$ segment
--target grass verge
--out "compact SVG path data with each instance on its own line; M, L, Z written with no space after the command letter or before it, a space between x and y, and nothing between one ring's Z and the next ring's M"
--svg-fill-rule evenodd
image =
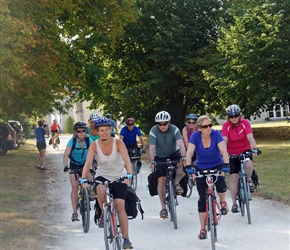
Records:
M45 227L42 223L44 221L46 213L46 209L45 190L43 189L46 176L42 171L36 169L36 163L38 155L38 152L35 145L35 141L28 139L25 145L21 145L19 149L10 151L5 155L0 157L0 176L1 182L0 203L1 223L0 230L1 238L0 249L42 249L44 245L42 234L46 232Z

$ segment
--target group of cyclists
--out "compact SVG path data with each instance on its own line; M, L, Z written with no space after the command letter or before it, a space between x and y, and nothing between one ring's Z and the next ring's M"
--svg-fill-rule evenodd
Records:
M168 212L165 205L166 195L166 171L163 165L158 163L168 160L177 161L175 181L176 193L180 196L184 191L180 183L186 172L184 166L195 164L200 170L214 169L218 166L230 165L230 191L232 199L232 212L237 214L238 208L236 201L238 183L239 163L229 157L229 154L240 154L253 149L258 150L249 121L243 118L240 107L234 103L226 109L227 117L221 132L212 128L212 121L208 115L199 116L190 113L186 118L187 125L180 131L177 126L171 124L171 115L166 111L160 111L155 115L155 124L149 132L149 146L150 168L158 174L157 190L161 206L160 217L164 219L168 217ZM135 124L134 118L128 118L125 125L120 132L120 139L116 138L111 133L116 123L112 123L111 115L102 118L93 112L87 122L77 122L74 126L74 134L67 144L63 159L64 171L70 173L75 167L82 168L81 176L70 175L70 181L72 186L71 197L73 210L72 221L78 221L77 207L78 191L79 183L87 187L88 178L91 178L89 173L94 161L97 161L96 178L97 182L96 191L97 201L102 211L105 198L105 181L112 182L118 178L126 177L124 183L114 182L111 187L115 206L124 238L123 249L132 249L133 245L129 239L128 220L125 210L125 202L127 186L132 178L132 167L128 153L129 147L137 147L136 137L140 137L141 149L145 154L145 144L143 136L139 128ZM199 195L198 206L200 225L199 239L206 239L205 221L206 185L205 178L197 178L196 183L197 190ZM226 215L229 210L225 197L227 188L224 176L219 176L216 185L222 214ZM253 170L252 162L250 159L245 165L249 184L252 193L255 187L251 179L251 174ZM104 227L103 211L97 223L99 227ZM75 145L72 150L73 137L76 141ZM85 142L89 136L89 145Z

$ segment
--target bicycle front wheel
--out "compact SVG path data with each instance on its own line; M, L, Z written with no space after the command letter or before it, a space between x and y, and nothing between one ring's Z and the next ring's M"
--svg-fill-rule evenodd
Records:
M169 195L170 201L169 199L170 205L170 213L171 221L173 221L174 227L174 229L177 229L177 219L176 204L175 195L175 191L173 187L173 182L171 181L169 181Z
M105 249L108 250L115 250L116 248L115 238L116 228L114 224L113 217L111 210L109 206L106 206L104 212L104 231Z
M87 233L89 231L90 221L90 201L88 188L84 188L82 194L82 198L81 202L82 202L81 206L81 210L82 222L84 232Z
M136 161L133 161L132 164L132 168L133 176L131 182L131 186L135 191L137 188L137 166Z
M251 224L251 217L250 210L249 195L250 192L249 185L246 178L244 176L243 180L244 188L244 202L246 207L247 213L248 224Z
M245 214L245 198L244 185L244 181L245 177L241 178L239 180L239 192L238 196L239 204L240 208L241 216L244 216Z
M217 240L217 230L216 225L214 219L214 205L212 197L210 196L208 199L208 230L210 233L211 240L212 250L215 250L215 243Z

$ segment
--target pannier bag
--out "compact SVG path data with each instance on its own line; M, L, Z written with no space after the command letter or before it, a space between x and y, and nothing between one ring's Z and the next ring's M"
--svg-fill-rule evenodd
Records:
M141 205L141 200L137 197L136 193L132 188L128 186L127 193L125 201L125 208L128 218L128 219L132 219L136 218L138 214L138 209L140 212L143 220L143 216L144 212Z

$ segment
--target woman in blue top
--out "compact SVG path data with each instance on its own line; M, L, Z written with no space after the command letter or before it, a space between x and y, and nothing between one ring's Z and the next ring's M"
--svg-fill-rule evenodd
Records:
M64 154L63 158L64 172L71 173L71 170L82 169L85 163L88 150L88 146L86 142L86 138L87 126L85 122L80 121L80 122L75 123L74 128L74 134L72 138L68 142ZM77 209L78 197L79 175L77 174L70 174L69 177L72 188L71 193L71 200L73 211L72 218L72 222L80 220L78 218ZM76 140L74 148L72 150L74 138ZM93 141L89 137L89 146ZM68 168L68 161L70 158L70 163Z
M44 124L42 120L39 120L38 123L38 127L35 131L36 139L36 145L39 152L38 162L36 168L42 170L46 170L48 169L43 166L44 165L44 161L46 149L46 144L45 137L46 131L44 127Z
M218 165L223 164L229 164L229 159L226 147L226 145L220 132L217 130L212 129L212 121L208 116L204 115L199 117L197 121L198 131L194 132L190 138L186 156L186 164L191 166L191 157L195 151L197 156L195 163L198 168L203 170L210 169L215 169ZM199 216L201 229L198 238L201 239L206 239L206 232L205 228L206 216L205 212L206 210L206 192L207 186L205 177L201 178L196 178L196 184L199 195L198 206ZM224 215L226 215L228 211L228 207L225 198L227 188L224 176L220 176L215 184L218 195L219 195L222 213Z

